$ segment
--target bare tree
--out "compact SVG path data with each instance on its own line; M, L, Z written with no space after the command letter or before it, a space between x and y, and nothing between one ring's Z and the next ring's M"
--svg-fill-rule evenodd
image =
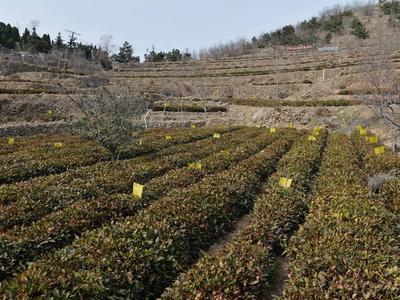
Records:
M396 150L400 140L400 79L392 60L390 51L383 51L384 54L380 53L373 55L369 55L367 61L364 63L362 72L363 76L362 88L359 96L361 101L366 105L369 106L380 119L384 120L387 125L394 130L395 134L394 141L394 149Z
M143 128L140 120L141 116L146 110L147 105L146 100L138 96L134 95L128 90L120 91L116 95L106 88L102 88L94 95L83 95L76 97L69 96L76 110L82 114L83 116L74 130L74 132L87 139L98 141L102 146L108 150L113 161L118 160L123 149L127 144L132 143L136 133Z
M109 54L110 54L114 51L115 47L116 46L112 44L113 38L111 35L104 35L100 37L99 47L104 51L105 51Z
M101 36L99 44L98 59L100 63L105 70L109 70L112 69L112 64L109 58L113 51L114 51L115 47L112 43L113 37L110 35L105 35Z
M35 31L37 30L40 24L40 21L38 20L31 20L30 23L30 28Z
M204 60L211 58L216 59L226 57L230 57L239 56L251 53L254 48L253 44L245 39L241 38L236 41L231 41L226 43L213 46L205 49L201 49L199 52L199 59Z

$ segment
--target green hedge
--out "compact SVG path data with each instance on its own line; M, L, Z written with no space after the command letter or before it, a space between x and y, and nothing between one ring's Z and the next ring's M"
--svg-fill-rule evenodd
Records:
M19 151L29 151L39 147L43 147L53 145L54 142L62 142L66 144L83 142L79 137L67 134L56 134L46 135L40 134L42 135L24 136L14 136L4 137L0 138L0 157L6 154L13 153ZM15 143L10 145L8 142L8 137L14 137Z
M304 225L291 240L287 254L293 259L289 265L289 279L284 290L283 299L397 299L400 292L400 277L399 258L398 223L395 216L388 212L383 205L374 201L366 184L366 179L359 167L359 162L353 146L348 138L343 135L331 135L326 149L317 182L317 196L313 199L308 216Z
M200 180L207 175L222 171L234 163L239 161L260 150L260 148L273 142L279 135L272 135L268 132L255 129L243 129L228 138L228 133L221 143L215 143L206 148L217 152L201 160L203 170L194 170L187 167L170 171L163 176L155 178L146 183L143 198L139 201L130 194L120 194L97 198L80 200L62 210L48 215L26 228L8 232L9 239L3 238L0 243L4 257L0 259L0 278L4 278L16 273L25 268L26 263L37 259L45 254L69 243L78 235L83 232L134 214L153 201L163 196L170 190L186 187ZM229 154L219 151L221 146L229 150ZM236 146L247 141L248 145Z
M393 152L386 148L385 153L378 156L374 153L374 148L382 145L372 144L366 141L364 136L360 136L358 132L354 132L352 136L353 143L358 152L361 163L363 167L369 176L384 176L390 174L390 176L397 177L389 180L387 182L383 182L376 192L380 192L377 195L389 209L395 213L400 213L400 158Z
M152 110L154 111L158 111L177 112L183 111L188 112L197 112L204 113L205 109L201 105L196 103L193 104L185 102L182 106L178 104L170 104L168 103L165 107L164 103L156 103L152 106ZM206 105L206 108L207 112L225 112L227 111L227 107L219 105Z
M278 170L270 179L266 189L257 199L250 217L251 222L237 233L233 241L216 254L203 256L189 272L185 273L162 295L161 299L254 299L259 298L268 275L273 271L277 245L283 245L291 231L295 229L305 216L307 195L313 175L317 168L325 142L325 134L315 142L311 142L304 139L295 144L291 150L283 157L278 166ZM281 188L278 183L281 177L293 179L293 183L289 189Z
M3 290L9 297L38 297L47 298L51 297L66 298L129 298L138 299L153 298L160 294L167 285L171 283L180 272L188 268L198 257L201 249L205 249L218 239L221 234L232 227L232 222L250 208L253 197L263 179L271 173L280 157L286 152L292 143L295 133L267 147L263 152L257 154L226 171L206 178L200 182L155 202L136 216L114 226L106 226L100 230L88 233L78 240L70 247L61 250L41 261L30 265L28 269L14 280L7 283Z
M381 196L383 199L387 207L396 214L399 215L400 213L400 178L396 178L394 179L389 181L383 184L382 188L381 189Z
M351 137L356 150L357 150L360 159L366 172L371 175L382 173L391 173L395 175L400 173L400 158L395 155L390 149L386 148L384 153L379 156L375 155L374 149L382 145L377 144L371 144L365 140L365 136L361 136L358 132L354 132ZM368 136L372 136L371 132L367 132Z
M25 151L21 151L5 155L0 156L0 184L12 183L29 179L34 177L62 173L69 169L84 166L91 165L101 161L110 160L109 155L105 149L91 142L69 144L63 143L63 148L55 149L53 145L49 145Z
M189 144L185 143L211 137L213 129L203 129L175 138L171 141L163 141L165 146L181 143L173 147L166 148L151 156L139 157L135 159L113 162L106 162L87 167L72 170L64 173L9 185L0 186L0 204L2 204L0 218L0 230L5 230L17 225L27 225L45 215L68 206L80 199L95 197L117 193L125 193L130 191L133 182L144 182L154 177L161 176L171 169L185 165L201 156L208 155L210 151L209 147L215 143L214 138ZM220 132L225 132L231 129L220 129ZM223 146L224 140L222 139L218 142Z
M227 102L232 104L239 105L251 106L264 107L281 107L285 106L294 107L319 107L323 106L330 107L336 107L347 106L360 105L361 103L360 101L343 99L335 100L300 100L296 101L286 100L274 100L252 99L228 99Z
M36 89L38 88L12 89L0 88L0 94L20 95L42 94L63 94L67 93L68 94L72 94L69 92L58 91L47 89Z
M5 183L12 183L29 179L35 177L61 173L74 168L85 166L89 166L102 161L106 161L110 160L110 155L104 148L93 142L85 142L83 141L79 143L65 144L62 148L54 149L52 144L42 147L0 156L0 184ZM120 153L120 159L130 159L142 155L151 153L159 150L169 145L179 142L181 136L187 136L187 134L200 133L208 129L201 128L197 129L186 128L177 130L169 130L176 138L166 144L163 139L164 135L157 134L142 136L140 133L137 139L142 141L142 145L135 144L129 145Z

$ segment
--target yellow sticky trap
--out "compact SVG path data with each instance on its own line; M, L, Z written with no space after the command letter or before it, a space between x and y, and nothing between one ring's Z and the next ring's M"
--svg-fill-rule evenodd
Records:
M55 149L58 149L63 147L63 144L60 142L55 142L53 146L54 146Z
M289 122L288 124L288 128L294 128L293 122Z
M196 128L196 125L191 125L191 128Z
M228 150L221 150L220 152L225 155L229 155L230 154Z
M221 137L219 133L214 133L213 136L213 138L219 139Z
M362 129L361 128L359 132L361 136L363 136L367 135L367 129L363 128Z
M167 140L172 140L172 136L170 135L166 135L165 138Z
M137 183L133 183L133 196L137 198L141 199L142 197L144 187L145 186Z
M378 143L378 138L374 136L370 136L372 137L369 137L369 141L371 144L375 144Z
M321 135L320 134L321 127L318 126L314 128L313 131L313 135L317 136Z
M292 179L281 177L279 181L279 186L286 188L290 188L290 187L292 183Z
M376 147L374 150L375 154L377 155L381 155L385 153L385 147L383 146L379 147Z
M189 166L190 169L194 169L201 170L202 168L202 164L200 162L196 162L194 163L190 163Z
M317 141L317 138L315 136L311 135L307 137L309 138L306 140L311 141Z
M314 128L314 132L317 132L321 130L323 128L321 126L317 126L315 127Z
M15 143L15 138L11 137L10 136L7 140L8 144L10 145L14 145Z
M270 128L270 133L276 133L276 128L272 127L274 128Z

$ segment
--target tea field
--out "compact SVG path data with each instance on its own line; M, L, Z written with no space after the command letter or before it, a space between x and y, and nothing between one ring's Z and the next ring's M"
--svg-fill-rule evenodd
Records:
M215 127L149 130L139 134L133 142L123 150L118 161L112 162L108 153L96 143L66 134L2 138L0 149L0 299L285 299L400 299L400 281L399 217L400 209L400 158L386 148L365 128L359 126L351 136L329 132L318 127L311 131L283 128Z

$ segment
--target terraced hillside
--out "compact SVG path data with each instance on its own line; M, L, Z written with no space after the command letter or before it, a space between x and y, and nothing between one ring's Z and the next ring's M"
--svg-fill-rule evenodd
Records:
M108 156L97 149L98 145L67 135L55 135L15 138L12 144L2 141L0 158L5 160L1 171L0 200L0 295L3 299L107 299L111 298L150 299L271 299L273 294L283 299L346 298L396 299L400 292L399 275L398 234L399 183L396 177L400 171L400 160L387 149L377 144L378 140L368 130L361 127L349 137L316 127L311 131L288 128L226 127L160 129L141 132L139 145L128 146L122 160L110 163ZM367 184L367 179L381 172L391 172L392 177L377 188ZM54 147L56 143L62 143L62 147Z
M369 16L357 15L367 26L370 36L367 40L359 41L346 32L341 35L335 35L331 43L338 48L339 52L330 53L320 52L316 48L302 51L288 51L284 48L276 49L260 49L248 55L220 59L192 60L173 63L117 64L113 71L100 71L97 65L81 69L58 70L56 61L26 60L22 62L12 55L6 54L0 56L0 107L1 119L0 135L22 133L59 132L66 129L66 122L72 122L77 116L67 95L92 94L97 88L105 86L117 90L121 87L130 87L137 92L161 101L166 101L174 110L164 108L164 102L158 104L159 108L149 114L149 124L154 127L183 126L190 124L224 125L228 124L278 126L293 122L298 126L311 127L321 122L330 128L343 130L355 125L354 119L371 120L371 114L363 107L359 107L359 94L372 92L367 87L360 84L366 71L365 67L372 56L382 62L390 60L398 70L400 62L398 27L390 27L388 18L376 8Z

